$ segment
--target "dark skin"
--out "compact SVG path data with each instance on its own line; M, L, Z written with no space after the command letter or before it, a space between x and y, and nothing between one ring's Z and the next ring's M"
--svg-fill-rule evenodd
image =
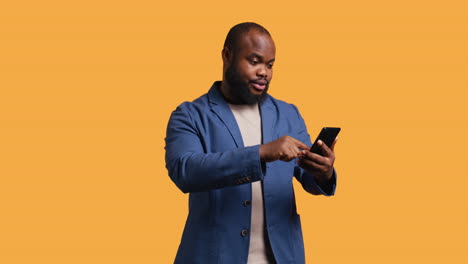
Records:
M237 69L239 73L239 78L247 85L250 92L255 95L261 95L263 92L261 84L271 81L276 49L273 40L267 35L256 30L251 30L240 38L236 51L224 48L222 52L223 64L223 81L221 85L221 90L226 99L231 102L233 98L231 98L229 91L234 88L229 87L229 83L225 81L226 71L228 67L234 65Z
M266 84L271 82L276 51L275 45L271 37L260 31L253 29L241 36L238 42L237 50L231 50L226 47L222 50L223 66L223 80L221 86L221 91L226 99L231 102L230 90L235 88L229 86L229 83L225 81L226 71L230 66L236 67L240 79L248 88L250 93L256 95L260 95L265 92ZM314 176L318 183L321 184L328 182L332 177L335 158L334 148L336 139L330 148L320 140L318 143L325 155L321 156L309 151L310 147L295 138L288 136L284 136L276 140L260 146L260 159L264 162L272 162L277 160L288 161L299 158L298 163L301 167Z

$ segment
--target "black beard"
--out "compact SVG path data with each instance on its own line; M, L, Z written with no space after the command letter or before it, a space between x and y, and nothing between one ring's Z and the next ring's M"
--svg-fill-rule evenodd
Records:
M225 76L225 80L229 87L230 103L239 105L242 104L252 105L264 99L266 96L269 86L269 81L266 85L265 89L262 94L258 95L252 94L249 89L248 86L249 83L246 83L240 79L239 74L236 67L231 64L226 70Z

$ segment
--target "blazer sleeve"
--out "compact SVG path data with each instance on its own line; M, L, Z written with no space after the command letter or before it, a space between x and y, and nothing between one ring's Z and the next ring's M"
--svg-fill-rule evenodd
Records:
M205 153L202 143L202 139L197 130L194 122L187 111L179 106L172 114L169 121L166 133L165 144L165 157L166 165L169 175L172 180L181 191L185 193L192 192L200 192L262 180L264 175L260 159L259 149L260 145L238 148L222 152L212 153Z
M335 194L337 175L335 169L333 171L333 175L330 181L324 185L319 185L314 176L296 164L294 171L294 175L298 181L302 184L303 188L308 192L315 195L320 195L331 196ZM305 143L306 145L311 146L312 144L305 123L296 106L292 105L293 110L294 119L297 120L297 139Z

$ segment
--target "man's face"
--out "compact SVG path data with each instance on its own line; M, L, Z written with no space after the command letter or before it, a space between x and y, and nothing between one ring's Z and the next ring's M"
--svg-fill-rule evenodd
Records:
M275 46L271 37L264 33L255 30L251 30L239 39L237 50L232 51L232 58L231 63L227 66L225 74L225 80L229 85L231 101L236 104L255 104L260 98L266 94L272 77L272 69L275 58Z

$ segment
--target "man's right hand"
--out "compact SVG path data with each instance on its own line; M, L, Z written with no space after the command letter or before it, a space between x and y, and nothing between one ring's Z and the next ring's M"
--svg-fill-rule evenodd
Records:
M290 161L299 156L303 154L303 153L300 149L304 150L308 150L310 148L306 144L292 137L288 136L284 136L276 140L260 146L260 159L265 162L270 162L278 160L286 161Z

